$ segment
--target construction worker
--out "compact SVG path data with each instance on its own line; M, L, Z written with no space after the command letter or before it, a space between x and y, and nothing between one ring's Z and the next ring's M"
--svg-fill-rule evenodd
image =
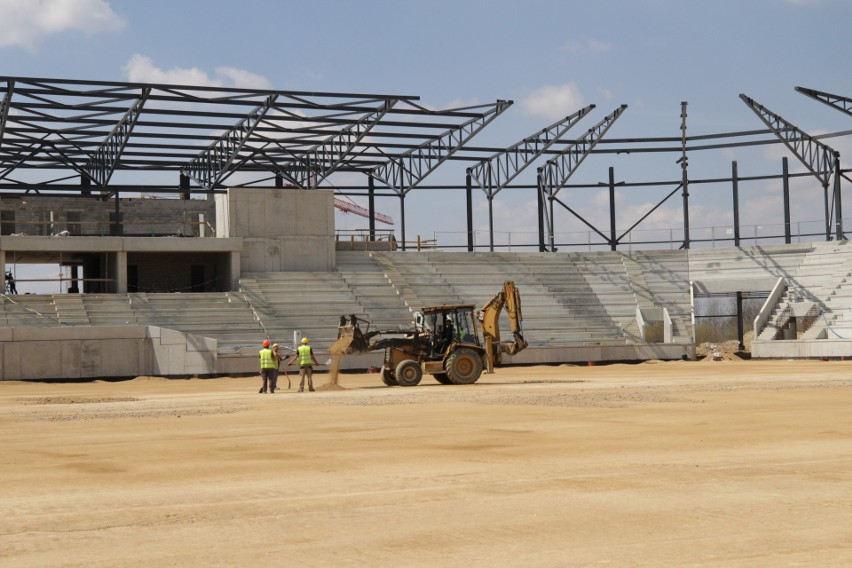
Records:
M320 365L315 357L309 342L308 338L302 338L301 343L303 344L298 347L297 352L288 362L288 366L298 361L300 368L300 386L298 392L304 392L305 377L307 377L309 391L314 392L312 380L312 365Z
M6 290L11 294L17 294L16 284L15 279L10 269L5 275L6 286Z
M266 338L262 343L262 348L259 352L260 366L260 373L262 380L262 385L258 393L274 393L275 389L275 375L276 363L273 356L273 352L270 348L270 341Z

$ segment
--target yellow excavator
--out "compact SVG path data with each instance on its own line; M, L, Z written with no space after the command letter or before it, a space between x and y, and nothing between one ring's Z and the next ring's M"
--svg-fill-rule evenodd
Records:
M337 341L331 346L330 353L338 355L384 350L384 360L380 375L387 386L414 386L419 384L424 374L430 374L441 384L471 384L476 382L484 370L489 373L502 362L502 354L515 355L528 346L523 334L520 293L512 281L505 281L501 290L479 310L472 304L446 305L426 307L416 313L412 329L369 330L370 322L352 315L340 317ZM505 308L513 337L511 341L501 341L499 323L501 313ZM366 329L362 331L360 323L366 323Z

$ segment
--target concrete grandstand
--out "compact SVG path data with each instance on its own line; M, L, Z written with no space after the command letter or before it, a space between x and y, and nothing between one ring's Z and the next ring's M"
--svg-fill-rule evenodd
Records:
M67 294L3 294L0 304L0 375L4 380L163 376L214 376L257 372L257 345L267 337L289 346L298 335L308 336L321 356L336 338L339 316L354 314L383 329L405 327L420 307L450 303L484 304L506 280L513 280L522 293L525 335L530 347L505 361L510 364L695 359L695 299L700 296L757 294L767 299L754 323L753 357L852 357L852 251L843 234L840 190L846 175L837 158L813 171L832 206L823 234L791 236L789 221L772 244L743 245L738 232L723 246L703 249L690 233L688 210L687 171L681 181L685 214L680 241L664 249L625 247L613 224L593 251L558 241L553 206L571 174L626 107L621 107L578 139L564 139L565 131L590 108L553 127L545 144L524 141L495 153L481 147L464 157L464 145L512 102L438 112L444 123L409 97L271 92L233 93L230 99L211 89L209 104L250 105L246 115L221 136L213 124L195 147L162 144L159 157L150 142L136 142L133 135L162 123L145 119L145 111L175 117L174 105L203 97L191 87L125 84L101 85L113 98L89 104L118 118L93 122L88 112L68 118L68 104L44 104L83 82L55 81L61 88L19 78L1 78L4 126L0 133L0 161L5 168L71 169L81 184L0 180L0 271L21 264L55 264L69 269ZM374 180L382 181L401 199L450 156L470 162L466 191L470 210L472 179L481 183L489 201L536 158L549 157L553 167L540 187L539 234L530 251L497 250L492 239L486 251L469 244L454 249L415 245L405 239L404 218L399 238L377 239ZM369 173L369 229L364 240L341 239L335 230L336 194L341 186L323 187L321 182L338 171ZM158 168L180 171L180 184L155 188L177 199L145 199L138 184L110 184L114 172L136 175ZM62 126L79 121L79 140L33 146L32 128L52 111ZM310 107L327 113L300 119L291 138L270 139L269 131L287 130L277 123ZM405 104L384 136L414 141L379 144L377 131L396 104ZM381 366L380 352L344 358L344 369ZM770 131L798 156L806 153L789 138L796 132L769 120ZM256 172L260 181L229 187L224 180L235 173ZM758 116L780 118L751 101ZM309 97L334 99L329 104L304 104ZM506 174L506 156L513 156L516 171ZM114 106L121 92L130 108ZM827 152L831 149L816 140L812 149ZM92 94L83 90L73 93L78 99ZM44 125L45 137L59 131ZM237 118L218 111L207 116ZM39 118L23 118L37 108ZM566 150L551 150L567 140ZM467 235L473 234L469 213Z

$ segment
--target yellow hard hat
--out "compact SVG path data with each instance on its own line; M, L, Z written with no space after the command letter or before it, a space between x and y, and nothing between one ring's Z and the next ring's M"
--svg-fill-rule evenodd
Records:
M301 339L301 343L304 344L308 344L309 342L308 338L304 337Z

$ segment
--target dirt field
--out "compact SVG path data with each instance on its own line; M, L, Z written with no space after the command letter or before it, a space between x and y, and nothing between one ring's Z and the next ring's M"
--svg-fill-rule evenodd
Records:
M0 499L0 564L5 567L234 566L490 566L852 566L852 362L739 362L724 360L627 365L503 368L470 386L440 386L429 378L416 388L386 388L376 374L340 375L340 389L259 395L259 378L174 380L141 377L133 381L62 384L0 382L0 456L2 476Z

